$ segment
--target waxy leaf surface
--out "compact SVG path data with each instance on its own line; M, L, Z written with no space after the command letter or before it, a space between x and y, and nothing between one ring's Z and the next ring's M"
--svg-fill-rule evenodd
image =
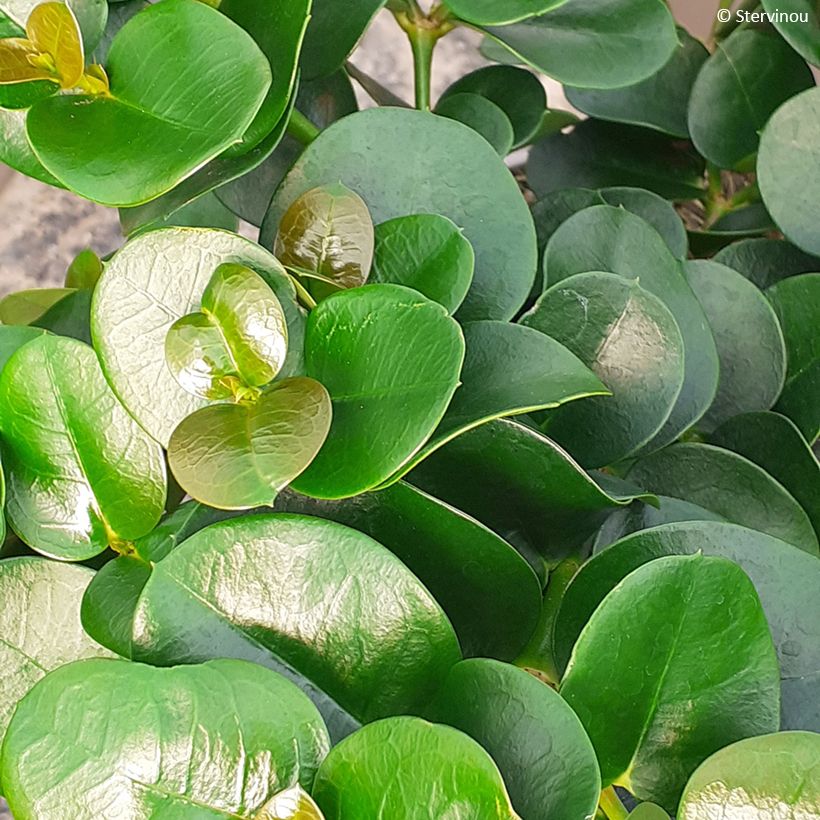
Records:
M95 47L99 41L106 25L108 10L105 0L67 0L66 4L70 8L78 22L83 36L83 44L86 51L90 53ZM41 5L41 0L0 0L0 14L21 29L25 29L28 20L35 8Z
M436 114L458 121L468 126L485 138L500 156L504 157L511 151L514 140L513 127L506 113L492 101L478 94L465 92L450 95L440 101L434 110Z
M762 289L769 288L783 279L800 274L820 271L820 258L808 254L786 241L766 238L750 238L735 242L723 249L714 256L713 260L736 270Z

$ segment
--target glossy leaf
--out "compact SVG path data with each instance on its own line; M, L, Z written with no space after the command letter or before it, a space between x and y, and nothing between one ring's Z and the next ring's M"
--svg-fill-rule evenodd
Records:
M31 81L56 79L53 72L47 67L38 65L32 62L40 53L36 46L27 39L17 38L0 39L0 84L5 85ZM65 9L64 5L55 3Z
M167 366L165 353L166 335L175 321L200 307L203 294L217 266L228 262L244 265L256 271L273 290L285 314L288 326L289 353L280 376L296 375L302 368L302 352L305 317L297 304L293 286L282 267L270 254L244 238L223 231L185 228L167 228L146 233L132 239L111 258L96 288L92 314L92 333L95 346L107 378L120 399L144 429L166 446L172 432L182 420L206 404L179 386Z
M89 53L94 49L101 37L106 24L108 10L105 0L67 0L66 4L70 8L80 27L85 51ZM0 15L3 15L20 29L25 29L26 24L35 8L41 5L40 0L0 0Z
M17 350L0 374L0 426L4 440L3 453L8 485L7 516L12 527L26 543L45 555L78 561L99 554L113 541L134 539L148 532L159 519L165 499L165 466L160 449L138 426L117 401L106 382L93 350L80 342L46 334Z
M66 274L65 288L93 289L103 271L103 262L91 248L85 248L71 262Z
M459 312L463 320L511 318L525 300L533 281L536 256L535 236L527 206L505 165L484 139L465 126L426 112L386 108L355 113L331 126L306 148L275 194L260 235L263 244L270 246L284 212L302 193L316 186L340 181L363 197L376 224L398 216L427 212L445 215L461 228L475 250L476 264L473 284Z
M719 364L714 340L705 314L675 259L659 235L644 221L626 210L609 206L588 209L570 218L556 231L545 250L544 261L545 276L551 285L569 276L586 271L606 270L624 277L638 279L642 287L661 300L669 309L679 326L685 349L685 373L683 387L671 415L646 449L656 449L671 442L701 417L713 401L717 387Z
M613 88L632 84L652 75L665 64L672 54L677 42L674 21L667 7L652 0L568 0L552 10L511 25L500 27L489 26L484 29L530 65L563 83L584 87Z
M51 173L46 170L33 151L26 135L27 110L10 110L0 107L0 161L23 174L58 188L65 187Z
M434 724L412 717L394 717L364 727L332 749L320 768L312 794L328 820L341 820L350 816L372 817L401 817L407 820L423 820L429 817L471 816L489 820L514 820L517 816L511 806L501 775L489 755L470 737L450 727Z
M394 553L431 592L452 622L464 655L512 660L523 648L535 627L541 604L541 584L532 569L512 547L478 521L405 482L399 482L386 489L339 501L319 501L292 493L284 493L277 498L276 510L307 514L335 521L365 533Z
M94 573L87 568L37 558L23 557L3 560L0 564L0 594L4 603L0 613L0 627L3 637L0 649L4 672L0 684L0 745L18 701L41 679L50 671L69 662L83 658L107 656L108 652L85 633L80 622L80 603L83 593Z
M210 506L225 509L243 509L272 504L276 494L307 468L326 439L331 422L330 398L324 387L312 378L294 377L277 382L269 387L251 404L220 404L202 408L181 422L172 435L168 447L169 463L177 482L195 499Z
M547 820L554 817L582 817L594 815L600 792L600 776L594 750L578 718L555 691L523 670L496 661L477 659L463 661L453 667L428 711L430 718L450 725L468 734L490 753L502 773L514 807L521 817L530 820Z
M32 320L32 325L45 329L57 335L69 337L91 345L90 324L90 315L93 290L87 288L73 291L57 301L38 317Z
M609 495L557 445L537 431L512 420L498 420L476 428L455 439L420 464L408 477L411 482L433 495L474 516L515 546L536 564L544 564L543 558L555 563L566 555L573 554L606 518L609 512L632 501L632 497L622 498Z
M161 815L252 818L271 796L300 782L309 788L330 743L317 710L294 685L272 671L238 660L216 660L197 666L159 669L119 660L99 659L75 662L47 675L19 705L3 745L2 775L10 805L17 816L59 817L67 813L78 820L88 820L117 811L138 819Z
M718 386L714 401L697 425L701 430L711 431L736 414L770 409L782 391L786 372L786 350L782 332L774 311L756 286L735 271L711 260L685 261L684 268L687 279L707 315L717 349L720 363Z
M60 95L43 99L30 108L26 123L28 137L41 163L72 191L103 204L118 206L135 205L161 195L240 138L252 121L270 86L269 64L249 35L218 12L195 0L172 0L143 9L121 29L110 49L106 68L111 78L111 96ZM185 70L163 75L163 67L185 65ZM137 142L125 138L136 130L143 136ZM222 69L229 60L231 72Z
M654 438L668 420L684 384L684 343L674 318L661 301L633 281L608 273L585 273L567 278L547 290L521 321L565 344L597 375L611 394L587 399L581 403L548 414L542 428L587 468L612 464L634 454Z
M685 139L689 137L688 114L688 105L693 83L709 53L701 42L687 33L684 29L678 28L679 42L666 64L650 77L636 84L614 89L590 89L567 87L566 92L568 101L577 109L598 119L652 128L668 135Z
M481 67L458 79L447 88L440 98L439 105L452 95L467 93L478 94L495 103L507 116L513 128L514 136L514 147L518 147L530 141L539 130L547 103L547 98L543 85L532 72L518 67L494 65Z
M568 0L447 0L446 6L459 18L475 25L505 25L552 10Z
M340 292L322 301L309 315L305 346L307 375L325 385L333 403L333 419L328 438L309 468L294 483L295 490L319 498L342 498L358 494L379 485L410 461L439 423L457 386L464 355L464 340L459 327L442 306L402 286L378 284ZM419 341L423 339L424 355L419 355Z
M668 524L632 534L608 548L588 562L572 580L562 600L554 631L554 644L559 668L565 667L577 638L600 602L633 570L661 556L699 553L726 558L738 564L754 583L769 624L780 665L783 728L805 728L817 731L820 726L820 709L817 695L820 690L820 604L815 593L820 577L820 567L815 557L769 535L725 522L688 521Z
M820 242L813 217L820 207L820 115L820 89L814 88L790 99L776 111L767 124L761 137L757 168L759 186L767 209L786 237L807 253L820 255ZM800 162L795 162L795 156L800 156Z
M490 100L478 94L467 92L449 95L440 101L435 110L436 114L458 121L468 126L485 138L501 157L505 156L511 151L514 140L513 128L508 116L500 107Z
M373 256L374 241L374 228L367 205L357 193L339 183L313 189L300 196L282 216L274 244L274 253L281 263L290 268L318 275L332 281L340 289L362 286L367 281Z
M740 814L749 820L764 820L775 810L779 819L794 820L820 814L820 735L808 732L788 732L745 739L718 751L701 765L687 783L678 813L679 820L707 820L719 812L725 816Z
M85 60L79 24L69 6L61 2L47 2L34 7L26 23L26 35L39 54L48 54L53 63L60 86L64 89L72 89L78 84L85 71Z
M766 294L777 315L784 333L787 353L787 370L784 388L775 409L793 420L811 445L820 434L820 340L816 331L820 318L820 274L815 273L792 277L770 288Z
M818 541L807 514L783 486L758 466L742 456L715 446L703 444L679 443L638 461L629 472L628 478L650 491L687 500L719 514L728 520L772 535L813 554L818 554Z
M561 694L578 714L595 747L604 784L619 783L641 799L651 800L672 811L689 776L705 758L725 745L749 736L776 730L779 724L779 670L766 619L751 581L738 566L725 559L699 555L662 557L636 569L606 596L580 634L561 685Z
M765 289L774 285L785 278L800 274L820 271L820 258L805 253L786 241L766 238L752 238L732 243L715 255L714 261L735 269L759 287Z
M367 536L333 522L301 516L277 514L226 521L201 530L156 565L142 595L134 620L133 657L163 665L198 662L212 657L237 657L269 666L296 680L318 705L336 741L362 722L412 710L430 697L447 671L460 657L456 637L445 615L424 587L396 557Z
M767 11L773 13L772 23L786 40L802 57L815 66L820 65L820 11L811 0L785 0L776 4L770 0L763 0L763 8Z
M417 214L389 220L375 227L375 247L370 279L371 283L391 283L413 288L432 300L441 303L452 315L463 301L471 285L475 264L475 255L471 244L451 220L436 214Z

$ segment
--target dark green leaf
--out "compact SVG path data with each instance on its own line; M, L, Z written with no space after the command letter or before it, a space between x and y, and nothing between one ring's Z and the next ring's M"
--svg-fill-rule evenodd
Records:
M820 258L807 254L786 241L766 238L753 238L739 241L727 246L716 255L713 260L736 270L761 288L765 289L788 277L799 274L820 271Z
M773 14L772 22L781 34L794 49L810 63L816 66L820 66L820 10L814 0L780 0L776 3L772 0L763 0L762 4L764 9ZM803 14L809 19L804 19Z
M486 139L500 156L505 156L511 151L514 140L513 128L508 116L498 105L480 94L464 92L447 96L440 101L435 110L436 114L458 121L470 127Z
M649 802L639 803L637 807L631 811L628 816L628 820L669 820L669 816L662 808L655 804Z
M470 23L477 25L504 25L519 21L529 17L547 12L563 4L566 0L446 0L446 6L458 17Z
M536 257L535 235L528 209L513 177L487 142L466 126L429 113L387 107L354 114L331 126L309 145L276 192L262 228L261 241L269 247L283 214L298 196L316 186L340 181L363 197L376 224L398 216L426 212L443 214L461 228L475 250L476 264L473 284L460 311L462 319L510 319L523 303L533 282Z
M209 191L180 208L165 218L144 226L142 228L171 227L194 227L217 228L236 232L239 224L238 219L216 196L213 191ZM130 209L121 209L120 216L125 228L131 225L130 219L131 215Z
M55 187L65 187L53 175L46 170L33 151L27 137L25 128L27 112L23 110L10 110L0 107L0 161L23 174Z
M662 557L636 569L606 596L580 634L561 685L561 693L580 717L595 747L604 785L618 783L641 799L653 800L672 812L688 778L703 760L723 746L742 738L776 730L779 724L779 669L768 625L752 582L738 566L725 559L700 555Z
M93 296L93 290L85 288L69 294L55 303L40 316L32 321L33 325L49 331L57 335L69 337L91 345L90 320L91 303Z

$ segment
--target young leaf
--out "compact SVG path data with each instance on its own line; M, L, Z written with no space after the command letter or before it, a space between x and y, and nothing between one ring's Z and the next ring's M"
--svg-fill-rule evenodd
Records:
M65 287L73 289L93 289L102 273L103 269L103 262L92 249L86 248L75 257L70 264L66 274Z
M448 218L435 214L417 214L393 219L376 226L374 255L370 279L371 283L391 283L413 288L432 300L441 303L452 315L462 303L472 283L475 261L474 249L457 226Z
M81 29L84 51L90 54L99 42L105 28L108 14L107 3L103 0L66 0L66 4L70 9ZM36 8L41 5L40 0L0 0L0 15L4 15L10 23L14 24L21 30L25 29L28 21Z
M254 820L325 820L324 816L310 795L299 786L295 786L276 795L254 815Z
M46 66L31 61L39 55L37 47L28 40L20 38L0 39L0 85L16 84L22 82L41 80L52 80L57 81L53 71ZM55 4L65 8L62 4Z
M596 749L604 785L616 783L629 789L637 798L651 800L672 811L689 776L701 762L724 745L752 735L775 731L779 724L779 670L766 619L751 581L738 566L725 559L698 555L662 557L635 570L604 598L578 639L561 686L561 694L578 714Z
M686 786L677 815L680 820L707 820L720 811L724 817L730 814L741 815L749 820L764 820L774 809L782 820L794 820L820 815L820 735L808 732L786 732L744 739L718 751L704 762L693 774Z
M34 153L26 135L27 110L10 110L0 107L0 161L23 174L58 188L64 188L63 184L47 171Z
M514 139L514 134L512 125L506 113L492 101L478 94L465 92L448 96L440 101L434 110L436 114L458 121L470 127L486 139L499 155L504 157L511 151Z
M480 817L484 820L515 820L518 816L512 809L501 775L487 752L467 735L450 727L430 723L414 717L394 717L364 727L332 749L318 772L313 793L327 820L341 820L348 817L401 817L407 820L421 820L428 817Z
M201 665L164 669L118 660L81 660L50 673L21 701L5 738L0 772L11 808L19 816L59 816L66 813L78 820L91 820L116 810L136 818L161 815L253 818L270 797L298 782L309 788L329 746L327 732L315 707L293 684L274 672L244 661L219 659ZM50 762L46 769L39 763L45 755Z
M586 273L568 277L545 292L522 322L566 344L596 375L612 394L591 398L548 414L542 428L586 468L609 465L633 455L654 438L668 420L684 384L684 342L675 319L663 303L632 280L607 273Z
M765 238L751 238L732 243L715 255L713 260L736 270L762 289L769 288L783 279L800 274L820 271L820 258L805 253L788 242L781 240Z
M521 817L533 820L547 820L554 817L588 817L594 815L600 794L601 782L594 750L578 718L561 697L547 685L521 669L492 660L475 659L460 662L453 667L426 713L433 719L448 724L468 734L490 753L502 773L514 807Z
M246 517L215 524L195 534L156 565L142 595L134 620L133 657L161 665L196 662L213 657L240 657L274 668L298 682L318 705L336 741L364 721L415 710L429 699L450 667L460 659L457 640L448 619L425 588L395 556L367 536L333 522L302 516L276 514Z
M402 286L377 284L339 292L322 301L309 315L305 346L307 375L326 386L333 404L333 419L327 440L308 469L294 483L295 490L319 498L341 498L356 495L382 483L408 462L422 446L441 419L458 384L464 353L464 341L460 328L443 307Z
M134 229L131 222L134 212L142 210L140 208L130 209L120 209L120 219L126 233L126 225L132 229L131 234L146 229L154 229L158 227L198 227L222 229L234 232L238 232L239 220L216 196L214 191L209 191L183 205L168 216L146 225L141 225ZM174 189L166 195L169 202L175 198L178 189ZM145 205L145 214L152 203L156 204L159 200L153 200ZM227 160L214 160L223 166L229 165Z
M164 504L166 484L164 459L161 450L127 413L108 387L93 350L82 342L46 334L17 350L0 374L0 426L4 441L3 453L8 482L7 516L13 528L27 544L44 554L66 560L82 560L98 554L116 540L130 540L147 533L158 521Z
M820 66L820 10L812 0L783 0L779 2L772 0L763 0L762 4L764 9L772 14L772 23L791 46L806 60L814 66ZM807 17L808 21L804 21L803 14Z
M786 375L786 350L782 332L776 315L757 287L737 272L715 262L704 260L692 260L684 262L684 271L688 281L707 315L717 349L720 365L717 391L713 403L698 423L698 428L708 432L737 414L770 409L781 393Z
M398 216L427 212L443 214L462 228L476 255L474 282L459 312L461 320L510 319L524 302L532 284L536 259L535 235L528 209L512 176L499 157L484 139L462 124L425 112L389 108L362 111L332 125L307 147L276 192L261 231L261 242L270 247L285 210L303 193L315 187L340 181L358 193L366 202L376 224Z
M181 422L172 435L168 447L169 464L177 481L194 499L213 507L228 509L248 509L262 505L271 505L278 492L294 480L311 462L325 441L331 422L331 404L327 391L318 381L303 377L294 377L277 382L265 389L257 399L249 404L221 404L202 408Z
M26 35L39 54L48 56L49 62L54 68L61 89L71 89L77 86L85 71L85 58L79 25L69 6L62 2L47 2L34 7L26 23ZM33 61L37 63L38 59L34 56Z

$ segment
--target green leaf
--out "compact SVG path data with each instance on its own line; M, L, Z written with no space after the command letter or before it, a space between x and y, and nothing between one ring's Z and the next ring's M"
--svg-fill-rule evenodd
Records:
M554 563L578 550L612 510L631 502L633 497L615 497L606 492L557 445L537 431L511 420L497 420L481 426L455 439L420 464L408 477L413 484L475 517L511 543L535 564L543 567L545 558Z
M293 285L280 264L266 251L246 239L223 231L185 228L167 228L146 233L132 239L111 258L96 288L92 312L92 336L106 377L119 398L142 427L158 441L166 445L172 432L182 420L206 403L180 387L166 364L165 346L167 333L177 319L200 308L203 294L217 266L228 262L244 265L256 271L274 291L287 319L289 350L281 378L301 372L305 315L297 303Z
M536 625L541 604L541 584L530 566L509 544L470 516L401 481L386 489L339 501L319 501L287 492L278 496L276 510L307 514L335 521L365 533L394 553L430 591L452 622L464 655L513 660L523 648Z
M0 161L23 174L55 187L64 188L63 184L54 177L42 164L33 151L26 135L26 110L10 110L0 107Z
M515 820L517 816L511 806L501 775L489 755L470 737L450 727L434 724L412 717L395 717L364 727L332 749L317 774L313 795L328 820L341 820L348 817L401 817L407 820L420 820L427 817L480 817L484 820Z
M648 802L644 802L635 807L628 815L628 820L669 820L669 815L660 807L655 804Z
M21 325L8 325L0 324L0 373L14 353L26 343L39 337L45 333L42 329Z
M736 452L757 464L783 485L801 505L809 516L816 533L820 534L820 464L797 427L787 417L771 412L755 412L736 416L726 421L711 434L710 443Z
M469 23L476 25L505 25L523 20L530 17L544 13L564 4L568 0L447 0L446 5L456 16Z
M774 111L789 98L814 85L811 72L803 61L776 33L741 27L724 41L717 43L716 49L703 66L692 89L689 110L689 128L693 142L701 154L720 168L750 170L753 166L752 156L757 152L761 132Z
M261 224L270 203L271 195L304 149L303 145L294 138L286 135L270 154L261 162L243 172L216 190L216 196L239 217L257 226ZM344 71L340 70L328 77L300 83L295 102L296 108L318 127L323 129L341 117L359 110L351 83Z
M130 230L132 234L142 229L149 229L159 227L201 227L222 229L236 232L239 224L238 219L216 196L213 191L209 191L184 205L163 219ZM120 218L125 232L127 227L132 227L131 218L131 209L120 209ZM174 199L177 189L166 195L170 199ZM146 205L151 206L160 201L153 200Z
M329 746L326 730L315 707L293 684L271 671L240 660L216 660L197 666L160 669L120 660L98 659L75 662L50 673L20 703L4 741L1 772L10 806L15 815L53 817L66 814L78 820L91 820L114 809L133 817L171 817L250 818L274 795L298 782L309 788ZM41 766L45 755L50 765Z
M74 292L74 288L38 288L14 292L0 299L0 321L5 325L28 325L40 318L51 307Z
M782 332L774 311L756 286L734 270L715 262L704 260L691 260L684 263L686 277L706 313L716 345L720 364L718 386L714 401L698 424L700 430L711 431L736 414L770 409L783 389L786 371L786 350Z
M102 66L107 60L108 52L115 36L123 26L127 22L136 14L144 9L150 4L149 0L117 0L109 4L109 6L105 29L100 40L94 48L92 56L94 61Z
M820 66L820 10L813 0L784 0L775 3L770 0L763 0L762 4L764 9L772 14L772 23L791 46L810 63L816 66ZM806 15L809 21L805 22L802 15Z
M439 423L457 386L464 355L464 340L459 327L442 306L402 286L378 284L332 294L309 315L305 347L307 375L326 386L333 404L333 419L327 440L308 469L293 484L298 492L320 498L341 498L356 495L382 483L410 461ZM424 339L423 354L417 344Z
M472 283L475 261L474 249L457 226L448 218L435 214L417 214L389 220L375 227L375 248L370 279L371 283L391 283L413 288L432 300L441 303L452 315L462 303Z
M307 468L324 443L331 425L331 404L327 391L317 380L301 377L294 377L273 383L251 404L220 404L202 408L183 420L173 433L168 446L169 465L176 479L191 497L210 506L225 509L245 509L272 504L277 494Z
M688 106L692 85L709 53L703 44L683 29L677 28L679 42L664 66L654 74L638 83L617 89L578 88L570 87L565 89L568 101L577 109L591 116L599 119L651 128L674 137L689 139Z
M78 253L70 264L66 274L65 287L73 289L93 289L102 273L103 267L103 262L92 249L87 248Z
M481 67L455 81L445 90L440 99L439 105L451 95L466 93L479 94L494 103L506 114L512 125L514 134L514 147L519 147L528 143L536 134L541 126L547 103L547 97L543 86L537 77L530 71L516 67L495 65Z
M311 796L300 787L296 786L278 794L254 816L254 820L326 820Z
M67 4L58 2L46 2L34 7L26 23L26 35L35 54L48 54L53 67L49 72L55 77L63 90L71 90L80 82L85 70L85 56L83 52L82 35L76 18Z
M103 204L118 206L136 205L161 195L238 140L249 126L270 87L270 67L250 36L219 12L196 0L168 0L137 13L118 33L108 55L107 70L111 77L111 96L59 95L36 102L29 111L26 124L28 137L41 163L72 191ZM135 132L142 134L139 142L126 138ZM228 61L232 71L223 71ZM174 69L184 64L184 72Z
M33 325L49 331L57 335L69 337L91 345L90 321L91 304L94 290L86 288L72 292L52 305L40 316L32 321Z
M638 461L629 472L628 479L653 492L690 501L716 513L735 523L770 534L813 554L820 554L817 538L807 515L790 493L764 470L742 456L715 446L703 444L679 443Z
M767 124L761 137L757 168L758 180L765 205L776 223L790 241L808 253L820 256L820 241L813 216L820 206L820 89L815 88L791 98L776 111Z
M513 127L506 113L495 103L479 94L466 92L448 95L438 103L435 110L436 114L458 121L468 126L485 138L500 156L504 157L511 151L514 139Z
M594 750L578 718L555 691L523 670L493 660L475 659L460 662L453 667L428 711L431 718L453 726L471 736L491 755L502 773L514 807L521 817L530 820L547 820L554 817L589 817L595 814L600 793L601 782Z
M599 467L615 463L636 453L655 437L668 420L684 384L684 343L674 317L661 301L639 286L637 281L606 273L587 273L569 277L547 290L521 321L567 345L599 378L611 393L548 414L541 428L564 447L585 467Z
M820 604L816 592L820 577L820 565L815 557L769 535L725 522L687 521L668 524L631 535L608 548L588 562L572 580L562 600L554 631L554 644L560 669L566 665L576 640L598 605L629 573L648 562L665 555L705 553L734 561L748 574L755 586L765 613L779 659L782 697L782 727L820 730L820 639Z
M734 242L716 254L713 260L736 270L762 289L770 287L783 279L799 274L820 271L820 258L807 254L786 241L766 238L752 238Z
M166 487L165 468L161 450L138 426L117 401L106 382L93 350L80 342L46 334L17 350L0 374L0 427L4 439L3 453L8 483L7 517L18 536L40 553L66 560L82 560L101 553L112 541L134 539L148 532L158 521L164 504Z
M679 820L706 820L721 811L722 816L741 815L749 820L762 820L771 816L773 809L782 820L798 820L820 814L820 766L817 759L820 754L820 735L808 732L788 732L744 739L715 753L698 768L686 785L678 812Z
M653 800L672 812L688 777L705 758L727 744L752 735L775 731L779 724L779 670L766 619L751 581L738 566L725 559L698 555L662 557L636 569L605 597L580 634L561 685L561 694L578 714L596 749L604 785L616 783L629 789L638 799Z
M105 656L110 654L85 633L80 622L80 602L85 589L95 574L87 568L37 558L23 557L3 560L0 564L0 598L4 602L0 612L0 627L3 637L0 652L4 671L0 684L0 744L17 704L33 685L50 671L64 664L83 658ZM8 784L3 783L3 788L8 796Z
M85 51L90 53L99 41L103 33L106 23L108 10L106 0L67 0L67 4L76 18L82 32ZM27 21L35 8L41 5L41 0L0 0L0 13L21 29L25 29Z
M269 666L296 680L318 705L336 741L363 722L414 710L429 699L450 667L460 659L457 639L445 615L425 588L395 556L367 536L336 523L303 516L277 514L228 520L201 530L156 565L143 593L134 619L133 656L160 665L197 662L214 657L238 657ZM297 613L311 613L309 618L296 617Z
M474 282L459 313L463 320L511 318L523 303L531 287L536 259L535 235L528 209L515 181L504 164L486 141L466 126L429 113L393 108L380 108L361 112L333 124L308 146L276 192L260 233L262 243L269 247L284 212L302 193L320 185L341 181L364 198L376 225L394 217L426 212L443 214L462 228L476 255Z
M273 249L276 256L285 266L307 274L317 274L329 280L340 289L362 286L367 280L372 262L374 245L374 228L367 206L360 196L340 183L309 190L292 203L280 220ZM313 281L313 288L322 293L332 290Z
M704 163L691 147L647 129L589 119L576 125L570 133L555 133L533 145L527 164L527 181L540 198L553 191L575 187L595 189L617 186L628 186L647 189L667 199L688 200L702 196Z
M545 276L550 285L580 272L606 270L624 277L638 279L642 287L665 303L676 320L683 338L685 351L685 374L683 386L670 418L645 449L656 449L670 443L701 417L712 403L717 388L719 364L714 340L705 314L682 272L680 265L656 231L639 217L621 208L600 206L588 209L568 219L551 238L544 255Z
M787 353L787 369L785 385L775 409L793 420L809 443L813 444L820 433L820 340L816 330L820 323L820 274L814 273L791 277L769 289L766 294L777 315L783 330Z

